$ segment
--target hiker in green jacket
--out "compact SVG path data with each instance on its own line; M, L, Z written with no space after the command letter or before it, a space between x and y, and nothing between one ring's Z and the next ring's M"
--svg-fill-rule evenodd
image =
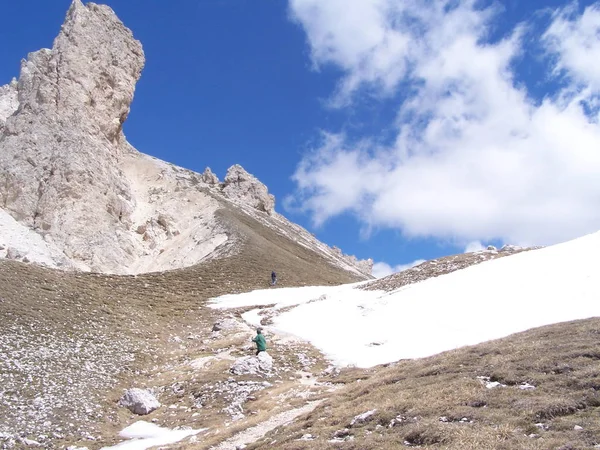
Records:
M262 328L257 328L257 334L253 339L252 337L252 341L256 343L257 347L256 355L263 351L266 351L266 341L264 336L262 333Z

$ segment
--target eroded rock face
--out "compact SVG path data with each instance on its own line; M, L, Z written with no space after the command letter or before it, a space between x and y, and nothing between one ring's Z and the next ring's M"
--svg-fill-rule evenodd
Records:
M166 270L190 266L213 258L226 256L236 251L235 227L220 220L216 212L232 203L270 229L297 241L300 232L303 245L326 257L331 263L351 272L369 275L360 262L334 253L305 230L274 212L275 200L263 183L238 165L230 167L223 182L208 168L201 175L137 152L126 140L122 131L144 63L142 46L109 7L74 0L52 48L32 53L22 63L20 77L0 89L0 245L17 249L32 262L58 268L129 274Z
M6 119L14 113L18 108L18 99L17 80L13 79L9 84L4 86L0 86L0 133L2 133Z
M122 134L122 125L127 116L137 80L145 63L141 45L108 7L93 4L83 5L80 0L74 0L67 14L66 20L51 50L45 49L30 54L22 64L18 86L18 111L7 119L0 137L0 184L3 188L0 205L21 223L43 234L51 231L51 240L64 249L67 256L86 261L91 268L103 266L107 260L132 259L127 250L133 244L118 231L129 226L131 213L135 205L128 183L115 162L129 148ZM108 245L94 245L102 241Z
M208 166L203 173L201 177L202 181L207 184L210 185L217 185L219 184L219 180L218 178L212 171Z
M268 193L268 188L255 177L247 172L242 166L236 164L228 169L227 173L224 180L223 194L236 203L250 206L260 211L265 212L270 215L274 212L275 199L273 195Z

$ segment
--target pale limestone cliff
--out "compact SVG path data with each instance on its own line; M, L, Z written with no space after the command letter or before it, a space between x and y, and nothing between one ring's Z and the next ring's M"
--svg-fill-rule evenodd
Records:
M301 228L274 212L275 200L263 183L236 164L229 169L223 182L208 168L201 175L137 152L126 140L122 131L144 63L142 46L109 7L74 0L52 48L32 53L22 62L20 79L0 88L0 210L0 226L11 232L3 235L0 244L4 249L17 248L23 259L56 267L126 274L165 270L188 266L236 251L236 241L227 224L220 221L216 212L227 204L255 217L264 224L322 255L334 264L356 273L371 274L368 265L334 251Z
M74 0L70 8L64 24L51 50L45 49L30 54L22 64L18 85L18 111L7 119L0 140L0 183L2 187L2 207L21 223L49 236L49 240L64 250L67 257L84 262L91 270L102 270L113 261L131 262L134 244L124 232L131 224L131 214L135 206L128 183L116 162L128 148L122 133L122 125L127 116L137 80L145 63L141 45L108 7L91 4L85 6L78 0Z
M18 108L18 99L17 80L13 79L10 83L4 86L0 86L0 133L2 133L6 119L14 113Z

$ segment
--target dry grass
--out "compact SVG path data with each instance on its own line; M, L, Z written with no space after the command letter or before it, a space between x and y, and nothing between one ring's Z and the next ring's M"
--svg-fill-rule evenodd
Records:
M424 262L414 267L362 285L359 289L370 290L377 290L392 291L407 285L443 275L491 260L509 256L526 251L536 250L542 247L530 247L526 248L509 248L497 251L495 250L490 251L486 250L478 252L456 254Z
M323 403L311 413L269 433L249 448L388 449L406 447L461 449L589 449L600 442L600 376L600 319L555 325L420 360L406 360L368 370L348 369L329 375L322 373L328 364L319 352L304 344L267 338L277 371L270 377L231 377L228 358L252 353L251 331L236 333L211 333L212 325L223 313L204 307L209 297L267 287L271 268L277 268L281 286L336 284L353 281L351 275L333 267L313 253L232 210L222 210L222 216L242 244L237 255L183 270L126 277L60 272L8 261L0 262L0 378L0 431L7 430L36 440L41 432L49 435L43 448L59 448L68 444L85 445L91 450L116 442L117 432L137 419L116 404L124 387L155 387L164 406L145 418L170 427L183 425L211 429L195 443L183 442L178 449L207 449L252 426L261 423L281 411L305 404L307 400L322 399ZM6 364L22 349L37 351L53 340L92 351L74 363L93 362L96 371L86 371L51 355L37 366L23 370ZM55 399L61 396L69 402L52 410L52 424L46 427L33 401L47 391L49 382L56 384ZM243 418L234 421L227 410L232 401L228 396L246 382L253 388L265 380L271 385L251 391L242 401ZM348 427L354 416L376 408L376 412L367 422ZM321 375L315 387L301 383L302 370ZM202 357L214 358L202 369L194 369L189 362ZM347 428L350 437L341 442L330 442L335 432ZM478 376L507 385L488 390ZM75 388L86 391L87 397L82 399L71 396ZM77 406L90 401L94 406L89 414ZM525 381L537 387L533 390L522 390L517 387ZM309 432L315 440L297 440ZM9 403L19 397L21 410ZM23 416L22 411L33 411L31 418ZM21 330L18 336L7 330ZM49 434L61 428L57 437Z
M204 307L206 300L214 296L269 287L270 270L277 269L281 286L338 284L357 280L353 275L334 267L316 254L233 209L224 209L218 212L239 244L238 254L186 269L133 276L116 276L80 273L68 273L10 261L0 261L0 419L0 432L36 440L42 435L44 448L55 448L78 441L92 449L113 441L107 438L135 419L115 404L124 389L134 386L158 388L162 403L177 405L177 409L161 411L148 418L158 418L163 425L222 425L227 419L218 400L192 418L193 395L210 383L228 378L228 361L221 361L200 374L185 367L186 361L204 355L214 355L226 349L232 350L232 356L241 355L251 335L233 341L227 336L213 338L212 325L222 313ZM76 356L67 360L65 349ZM38 397L46 399L41 406L36 403ZM22 365L25 353L27 365Z
M421 360L407 361L363 371L355 369L341 374L339 379L347 385L310 415L285 428L272 433L249 448L389 449L403 447L455 449L585 449L600 445L600 353L598 349L600 334L600 319L590 319L535 329L503 339L460 349ZM366 423L350 426L353 417L373 409L378 410ZM343 442L330 442L336 431L349 427L349 438ZM479 377L487 377L506 386L489 389ZM314 441L299 440L306 433L317 437ZM523 382L536 386L531 390L519 389Z

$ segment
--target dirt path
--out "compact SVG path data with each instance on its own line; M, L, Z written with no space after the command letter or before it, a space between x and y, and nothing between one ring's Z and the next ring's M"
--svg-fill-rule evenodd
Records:
M297 417L310 412L316 408L323 400L310 402L301 407L282 412L257 425L249 428L235 435L213 448L216 450L235 450L244 446L252 443L262 437L268 432L278 427L289 423Z

